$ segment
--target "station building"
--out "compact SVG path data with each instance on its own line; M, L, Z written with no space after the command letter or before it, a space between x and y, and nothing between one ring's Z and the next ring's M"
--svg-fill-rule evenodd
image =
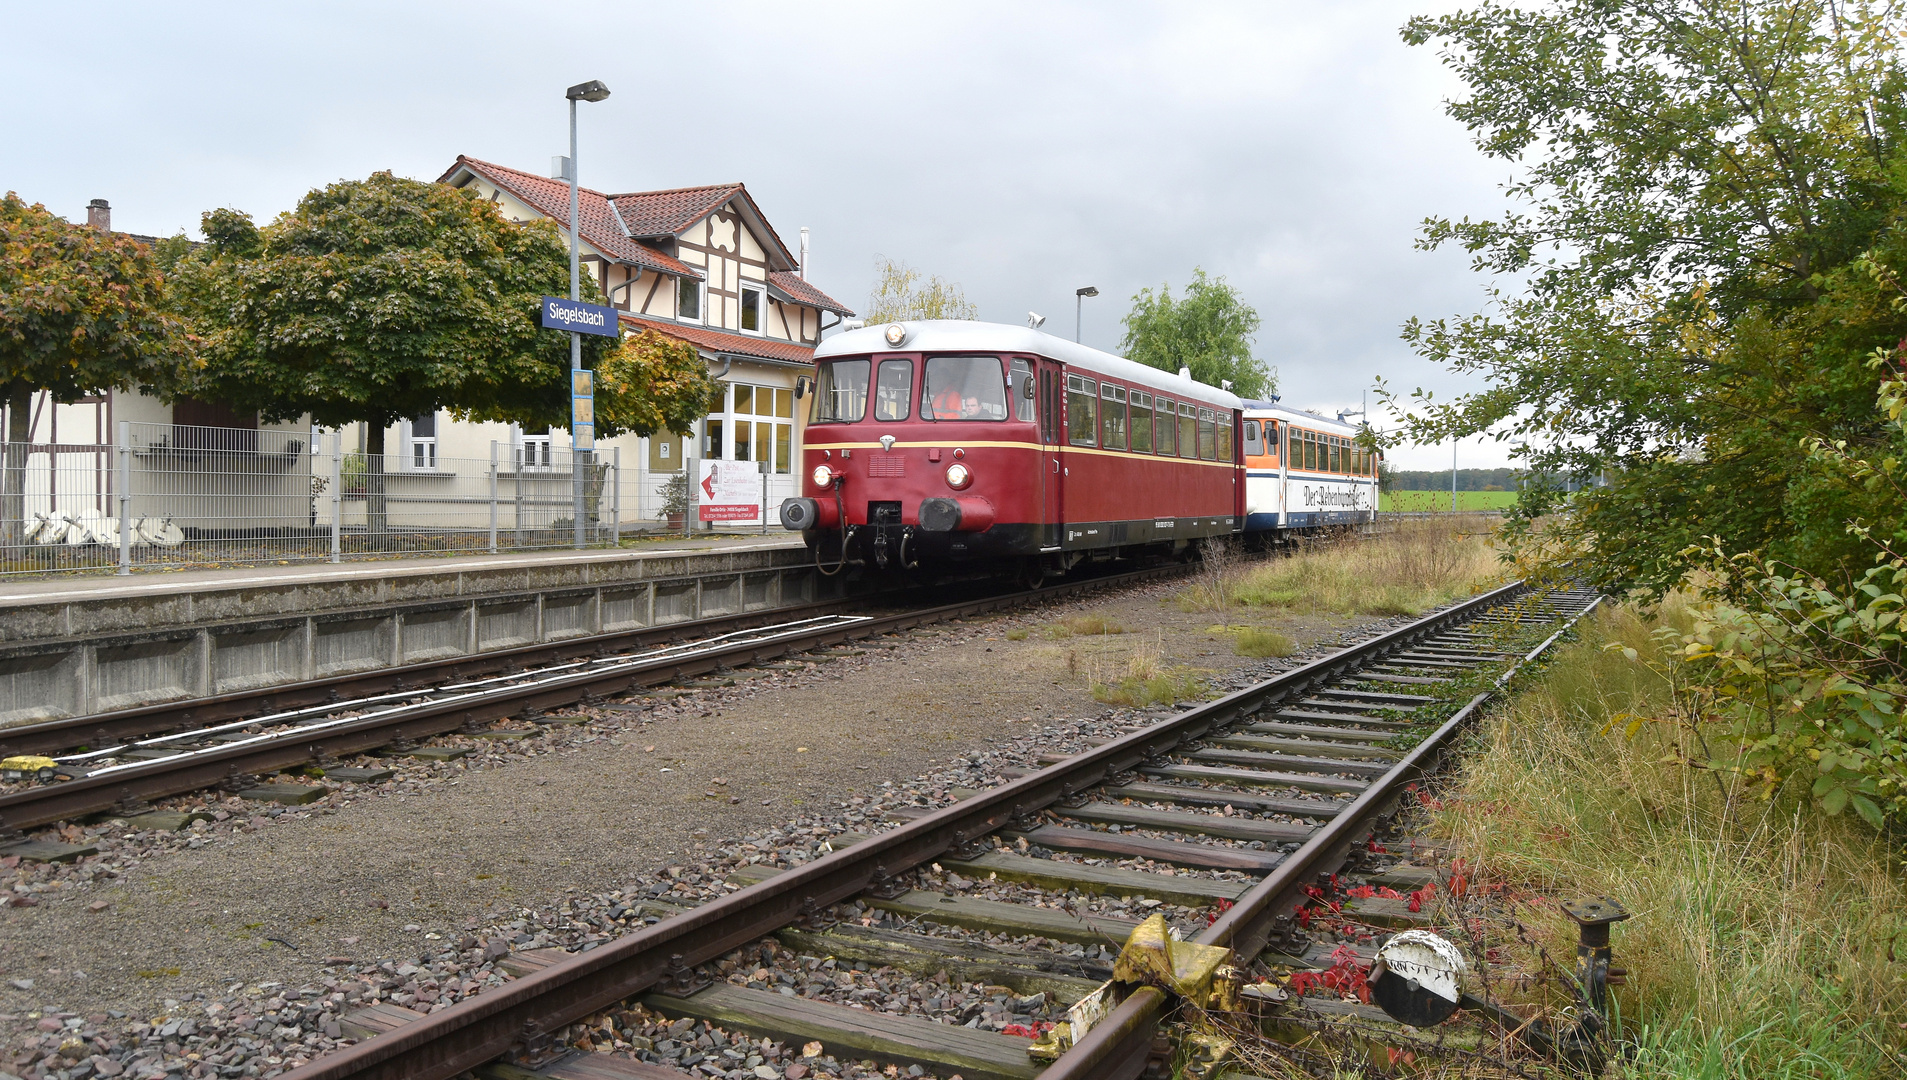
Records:
M582 264L621 315L626 333L652 329L696 347L724 387L723 403L691 435L699 458L759 463L766 477L769 508L800 491L795 474L803 422L793 398L795 376L812 370L812 354L826 328L855 313L805 280L805 251L792 252L741 182L708 186L619 194L579 189L578 230ZM513 221L546 217L568 230L568 183L459 155L439 182L476 191ZM468 458L486 455L492 438L511 446L512 460L531 466L567 444L567 431L526 432L509 425L459 424L442 415L425 419L442 455ZM657 487L683 465L687 439L625 436L598 444L605 449L620 446L625 474L640 468L646 485ZM422 462L420 425L412 420L387 433L387 447L402 447L404 463Z
M805 279L806 228L798 255L782 239L741 182L616 195L581 188L578 230L582 265L620 313L625 333L653 330L695 346L724 390L722 401L689 435L625 436L597 441L598 460L620 462L617 505L620 528L635 528L662 520L663 490L688 457L757 463L765 477L763 499L770 517L783 498L800 493L796 467L805 420L792 397L796 376L812 370L812 355L824 331L854 313ZM165 403L139 393L110 392L75 402L55 403L43 392L33 396L31 442L45 445L61 466L44 481L112 513L107 477L118 421L132 421L140 441L166 440L166 429L223 428L256 433L255 448L315 448L320 438L307 420L262 425L257 416L208 402ZM446 503L482 497L473 484L494 456L522 489L537 472L554 473L566 467L567 429L525 430L513 424L460 422L443 412L401 420L385 431L387 469L404 475L420 513L431 514L430 489L442 486ZM568 233L568 183L460 155L438 182L475 191L512 220L550 219ZM341 449L362 451L369 441L360 423L340 432ZM88 207L88 224L110 231L110 206L98 198ZM284 468L261 454L261 473ZM245 507L264 510L263 503L247 497ZM195 437L181 429L171 441ZM254 487L240 478L237 493ZM346 506L345 524L357 516Z

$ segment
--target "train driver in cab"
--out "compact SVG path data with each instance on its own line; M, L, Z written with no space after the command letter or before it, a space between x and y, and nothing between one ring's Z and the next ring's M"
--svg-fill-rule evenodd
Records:
M928 362L925 392L932 420L970 419L999 420L1006 417L1004 394L997 359L979 357L935 357Z

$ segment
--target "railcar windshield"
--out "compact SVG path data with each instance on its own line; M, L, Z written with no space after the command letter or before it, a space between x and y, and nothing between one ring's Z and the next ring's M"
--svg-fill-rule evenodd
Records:
M882 421L903 421L908 418L913 379L913 363L908 360L883 360L880 365L877 376L875 394L875 419Z
M921 417L930 420L976 420L997 421L1007 419L1006 391L1000 358L992 356L935 356L928 358L922 388Z
M863 358L828 361L819 364L810 423L859 422L865 414L871 365L871 360Z

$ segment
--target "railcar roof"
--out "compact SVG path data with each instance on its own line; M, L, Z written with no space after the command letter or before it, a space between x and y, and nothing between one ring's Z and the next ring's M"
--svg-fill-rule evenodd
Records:
M1242 404L1244 417L1252 419L1276 419L1298 423L1307 427L1354 436L1360 430L1359 426L1312 412L1285 406L1274 402L1247 401Z
M1186 397L1227 408L1242 408L1246 402L1230 392L1023 326L960 320L923 320L902 322L909 335L899 350L889 347L883 335L888 323L844 332L827 338L814 353L817 361L842 356L897 352L984 352L1036 354L1154 390L1174 398Z

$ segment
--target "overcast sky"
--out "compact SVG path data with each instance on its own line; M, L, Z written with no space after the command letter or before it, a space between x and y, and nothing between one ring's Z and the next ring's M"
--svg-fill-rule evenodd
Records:
M267 222L311 187L380 170L434 180L460 153L540 173L567 144L565 86L601 78L614 96L582 107L581 181L614 192L742 180L791 247L804 224L814 231L809 280L856 309L865 306L876 253L959 282L985 319L1016 323L1039 310L1050 333L1073 333L1075 288L1094 284L1102 294L1085 302L1083 340L1115 350L1130 297L1144 285L1181 287L1197 266L1229 280L1264 317L1256 354L1278 369L1285 402L1322 410L1356 406L1375 378L1449 394L1467 385L1411 355L1397 335L1404 318L1472 312L1484 294L1461 252L1420 253L1412 244L1425 215L1500 214L1505 165L1481 159L1441 103L1460 91L1429 50L1405 48L1396 32L1408 16L1453 6L1443 2L1172 4L499 4L467 1L441 4L9 4L0 49L0 185L78 221L91 197L112 202L115 228L150 234L195 233L201 211L231 205ZM1393 453L1403 468L1449 468L1449 444ZM1500 448L1465 446L1464 466L1503 464Z

